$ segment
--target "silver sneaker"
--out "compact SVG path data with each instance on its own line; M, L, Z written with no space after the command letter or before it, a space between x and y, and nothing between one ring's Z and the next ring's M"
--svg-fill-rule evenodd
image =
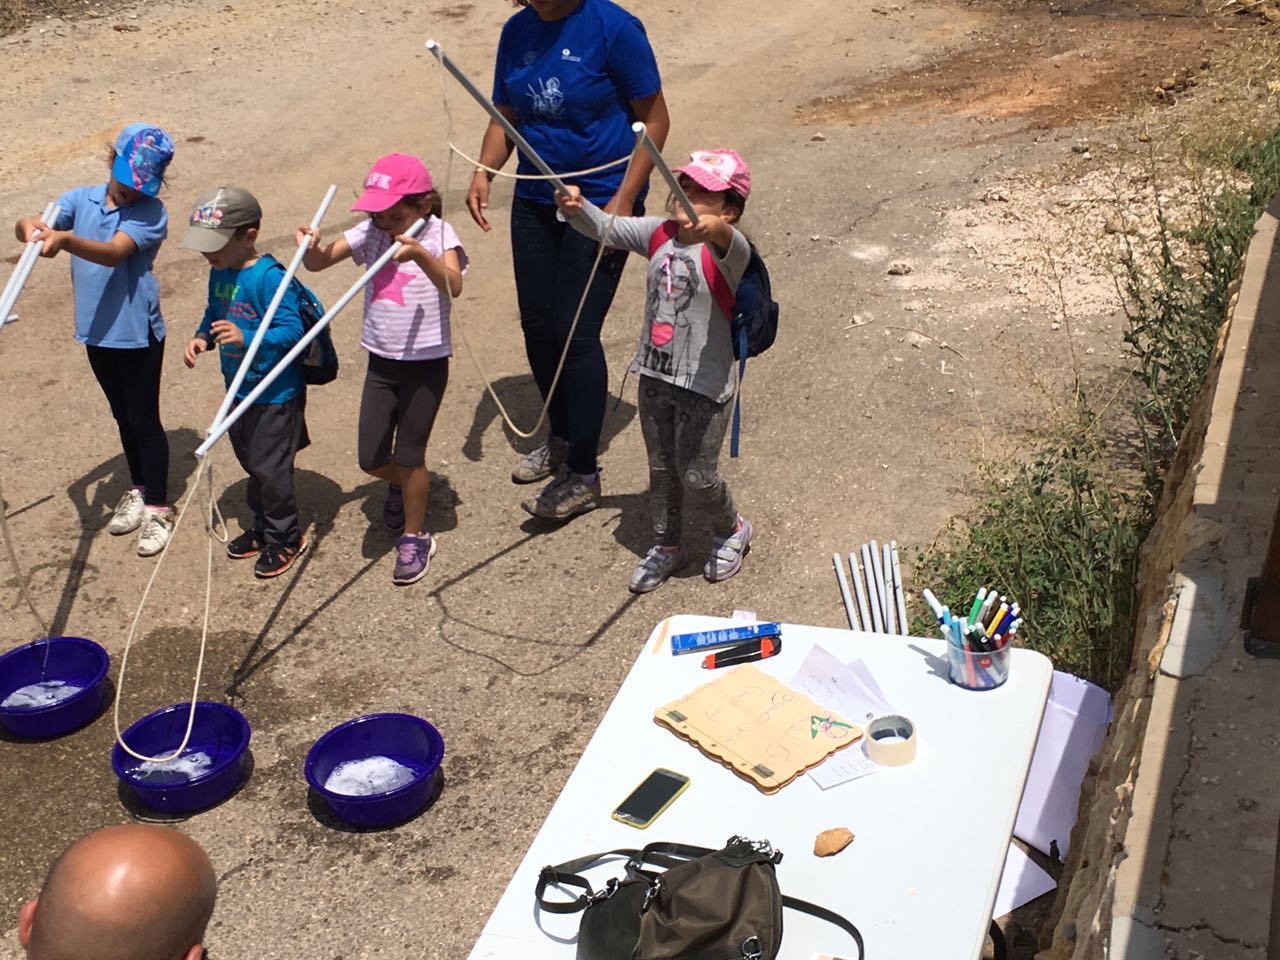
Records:
M533 483L553 475L566 458L568 449L567 441L551 436L548 441L526 455L511 473L513 482L523 484Z
M737 574L741 568L743 557L749 552L753 529L749 521L739 515L737 530L727 538L715 537L712 552L704 568L704 574L707 580L716 582L728 579Z
M170 538L174 523L174 515L172 510L165 509L145 508L138 543L137 552L139 556L146 557L155 556L164 550Z
M112 535L123 535L134 531L141 525L144 518L145 506L143 495L137 488L130 487L122 496L116 506L107 528Z
M536 497L525 500L521 505L528 513L540 518L561 520L591 511L599 505L601 497L600 473L598 469L593 483L585 482L562 465L559 469L557 478L543 488Z
M650 592L660 586L670 577L684 567L687 561L687 555L682 547L670 552L660 546L654 545L632 573L628 588L633 592L639 594Z

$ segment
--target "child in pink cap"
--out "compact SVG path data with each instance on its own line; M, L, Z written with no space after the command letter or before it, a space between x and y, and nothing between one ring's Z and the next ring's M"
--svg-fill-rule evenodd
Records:
M728 579L739 571L752 539L752 525L738 513L728 486L718 472L718 459L731 413L736 381L730 316L726 309L750 261L750 244L737 227L752 185L748 166L734 150L695 150L689 163L675 171L699 218L692 223L681 205L668 201L669 220L659 217L610 217L570 186L568 197L557 195L558 204L574 229L599 241L608 229L609 246L647 255L649 260L643 333L632 368L639 371L638 411L649 459L651 518L657 542L632 573L629 588L638 594L654 590L688 562L682 539L686 502L710 523L714 540L703 574L711 582Z
M451 346L450 323L451 300L460 294L468 259L454 228L440 218L441 201L426 166L415 156L396 153L379 158L365 179L364 190L352 209L370 214L368 220L345 232L343 236L322 247L319 230L299 228L298 241L309 234L311 245L302 262L309 271L323 270L349 257L362 266L373 262L397 241L404 245L366 287L361 344L370 352L359 417L358 454L361 469L390 483L382 514L388 529L400 532L392 582L404 586L424 578L438 545L426 528L429 478L424 452L447 384ZM428 220L416 239L403 234L420 217Z

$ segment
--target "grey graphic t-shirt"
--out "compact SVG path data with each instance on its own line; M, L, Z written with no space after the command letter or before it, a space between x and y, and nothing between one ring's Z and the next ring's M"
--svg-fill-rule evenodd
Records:
M703 244L684 245L673 238L664 243L649 257L644 326L633 369L724 403L734 391L734 362L731 338L731 321L716 301L703 268ZM667 218L655 217L616 217L609 234L609 246L648 256L650 239ZM716 263L730 290L735 292L750 259L750 247L744 235L735 228L729 250ZM585 199L583 213L567 220L578 231L597 240L603 236L610 217Z

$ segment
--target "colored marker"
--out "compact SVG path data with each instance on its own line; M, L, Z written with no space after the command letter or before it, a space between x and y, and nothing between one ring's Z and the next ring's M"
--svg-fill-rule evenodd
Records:
M968 616L969 621L976 620L988 591L986 587L981 587L978 591Z
M922 592L922 597L930 607L940 622L943 621L944 609L933 593L926 587Z
M780 637L762 639L756 643L748 644L743 647L734 647L724 651L706 656L702 663L703 669L712 669L756 661L768 658L780 652L782 644Z
M962 645L965 673L968 683L971 688L977 688L977 680L973 652L967 640Z
M1002 622L1008 611L1008 604L1002 603L996 613L992 618L986 632L986 636L990 637L994 635L1000 623Z

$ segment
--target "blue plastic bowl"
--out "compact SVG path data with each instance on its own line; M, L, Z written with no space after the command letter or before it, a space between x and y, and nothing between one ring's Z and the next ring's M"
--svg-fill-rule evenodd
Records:
M336 817L353 825L371 827L386 826L406 820L423 810L431 801L439 784L440 768L444 753L444 741L435 727L419 717L398 713L379 713L356 718L331 729L319 738L308 753L305 765L306 779ZM416 775L411 782L388 792L363 796L351 796L327 790L324 783L341 763L384 755L412 769Z
M199 775L191 777L184 773L152 773L146 777L138 772L143 762L129 756L117 742L112 753L112 766L119 780L135 794L141 803L154 810L170 813L187 813L214 805L233 793L244 780L247 770L250 728L242 713L225 703L197 702L192 733L183 757L196 753L205 753L212 761ZM181 743L186 730L190 704L183 703L161 709L145 716L130 726L123 734L123 739L134 752L151 756L167 756Z
M92 720L101 710L105 691L104 680L109 668L109 654L98 644L85 638L62 636L40 640L14 648L0 657L0 703L21 688L46 680L59 680L83 689L58 703L36 708L0 707L0 723L14 736L33 739L56 737L75 730Z

